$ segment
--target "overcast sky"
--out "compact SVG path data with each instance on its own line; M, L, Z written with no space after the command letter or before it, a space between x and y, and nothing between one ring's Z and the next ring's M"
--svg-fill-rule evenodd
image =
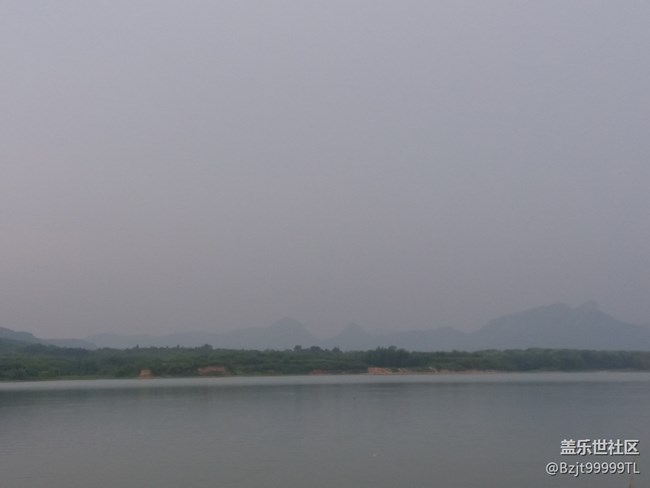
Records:
M217 1L7 1L0 2L0 325L46 337L80 337L99 332L160 334L185 330L222 330L267 325L284 316L295 317L320 336L333 335L350 321L372 330L454 327L471 330L502 314L560 301L575 306L593 298L601 309L629 322L650 323L650 5L648 1L433 1L429 0Z

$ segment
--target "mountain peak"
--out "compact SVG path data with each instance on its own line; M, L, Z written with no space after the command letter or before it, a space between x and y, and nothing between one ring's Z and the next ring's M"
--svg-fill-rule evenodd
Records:
M357 332L365 332L365 330L358 324L351 322L345 326L344 331Z
M302 323L295 319L290 317L285 317L278 320L271 324L270 328L276 330L287 330L285 331L294 330L303 330L307 328Z
M585 311L594 311L598 310L598 306L597 302L593 300L590 300L575 308L575 310L580 312Z
M474 348L493 348L500 349L533 347L589 349L600 350L647 350L650 346L650 330L640 326L623 322L599 310L595 301L589 301L575 308L563 304L557 304L540 307L498 318L472 334Z

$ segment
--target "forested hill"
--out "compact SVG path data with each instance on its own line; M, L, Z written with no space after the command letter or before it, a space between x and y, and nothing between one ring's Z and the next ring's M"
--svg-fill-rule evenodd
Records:
M108 378L171 377L250 375L321 374L346 374L369 373L380 374L403 373L430 373L476 371L577 371L600 370L650 370L650 352L601 351L546 349L507 350L503 351L490 350L471 352L411 352L393 347L381 348L365 351L343 352L338 349L323 349L317 346L276 351L214 349L208 345L195 348L134 348L123 350L105 348L93 351L79 348L67 348L0 339L0 380L41 380L65 378Z

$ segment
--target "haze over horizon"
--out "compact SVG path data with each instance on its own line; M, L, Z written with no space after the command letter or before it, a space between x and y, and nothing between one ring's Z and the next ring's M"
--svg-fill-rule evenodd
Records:
M3 58L0 183L0 325L46 338L83 337L98 333L164 334L186 330L224 330L267 325L284 316L295 317L321 337L333 335L351 321L371 330L401 330L449 326L471 331L502 315L560 301L575 306L592 299L606 312L626 322L650 324L650 56L650 5L646 2L374 1L170 1L24 2L9 0L0 7L0 54Z

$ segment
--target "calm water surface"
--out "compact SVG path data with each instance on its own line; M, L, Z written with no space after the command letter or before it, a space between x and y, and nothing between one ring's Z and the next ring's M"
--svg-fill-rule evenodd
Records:
M394 376L353 376L71 381L0 384L0 488L89 488L309 487L374 488L403 487L629 487L629 475L547 476L544 468L549 461L636 461L641 474L634 477L632 487L650 487L650 373L541 374ZM560 440L565 439L640 439L640 457L560 457Z

